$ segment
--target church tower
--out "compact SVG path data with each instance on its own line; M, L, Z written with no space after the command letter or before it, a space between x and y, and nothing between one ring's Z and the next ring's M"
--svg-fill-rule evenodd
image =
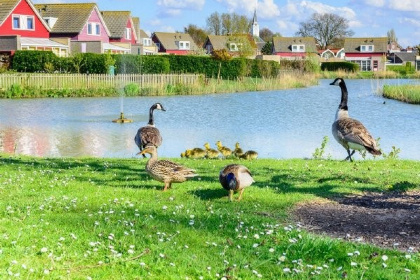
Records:
M251 29L252 29L251 32L253 37L259 37L259 33L260 33L259 29L259 25L257 21L257 14L256 7L254 11L254 15L253 17Z

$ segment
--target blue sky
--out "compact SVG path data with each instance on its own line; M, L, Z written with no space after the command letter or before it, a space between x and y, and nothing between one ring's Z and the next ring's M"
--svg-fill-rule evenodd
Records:
M34 3L44 3L51 2L55 3L78 2L96 2L101 10L130 10L133 16L139 17L141 28L149 34L156 31L165 32L183 31L190 23L202 28L206 28L206 20L213 12L226 13L234 12L241 15L245 15L251 18L256 7L260 29L265 27L284 36L294 36L301 22L307 21L313 13L332 13L337 14L349 20L351 30L355 32L354 37L378 37L387 35L387 31L394 29L399 42L403 47L412 46L420 44L420 0L352 0L342 1L338 0L306 1L276 0L139 0L90 0L85 1L75 0L33 0Z

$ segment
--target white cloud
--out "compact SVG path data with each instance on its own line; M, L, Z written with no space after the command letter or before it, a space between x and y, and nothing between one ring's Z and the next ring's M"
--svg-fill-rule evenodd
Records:
M368 5L376 7L383 7L385 4L385 0L365 0L365 3Z
M306 1L302 1L299 5L302 9L308 11L306 12L319 13L331 13L336 14L349 20L352 20L356 18L356 14L351 8L345 7L335 7L318 2Z
M277 27L280 32L281 35L286 37L295 36L295 32L298 30L299 26L295 22L282 20L277 20L276 23Z
M156 5L166 8L175 10L182 9L196 10L200 10L204 7L205 0L159 0Z
M420 28L420 20L411 18L403 18L399 21L404 25L414 26Z
M420 12L420 1L418 0L403 0L405 1L397 0L390 0L389 7L389 8L401 11L415 11Z
M272 1L274 0L262 0L264 1L258 3L257 10L257 16L265 19L270 19L276 17L280 15L280 11L278 6Z

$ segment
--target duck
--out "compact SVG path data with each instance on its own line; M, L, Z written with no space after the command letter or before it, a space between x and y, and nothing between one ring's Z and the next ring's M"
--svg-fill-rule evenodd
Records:
M199 148L192 148L194 149L189 149L185 151L185 155L187 158L191 158L196 159L203 158L205 157L207 153L206 150Z
M224 157L227 157L231 155L232 154L232 150L227 147L223 146L221 142L222 141L217 141L216 144L217 148Z
M239 157L244 153L243 151L240 147L240 146L239 142L236 142L234 152L233 150L233 154L237 157Z
M375 156L383 154L379 149L375 140L363 124L357 120L349 117L347 104L348 100L348 91L344 79L340 78L336 78L330 85L340 86L341 90L341 101L336 112L335 120L332 125L332 133L337 142L346 149L348 155L343 161L349 160L353 162L352 156L356 150L361 151L365 150ZM353 152L349 152L352 148Z
M250 151L247 151L240 156L239 157L239 158L249 160L257 159L258 155L258 152L257 152L253 150L248 150Z
M166 111L161 103L155 103L150 107L149 112L149 120L147 125L139 128L135 136L134 140L140 151L140 152L148 145L153 145L158 148L162 143L162 137L158 128L155 127L153 114L155 109L156 110ZM147 157L144 155L143 153L143 157Z
M164 183L163 191L166 191L171 188L172 183L180 183L184 182L189 178L193 177L198 176L195 170L176 163L168 160L158 160L158 155L156 146L152 145L147 145L141 152L137 153L141 155L149 154L150 156L146 164L146 170L151 177L156 180Z
M206 152L206 157L211 159L218 158L219 156L219 151L211 148L209 143L208 142L204 144L204 145Z
M223 188L229 192L229 201L233 201L233 196L234 192L239 192L238 202L242 199L243 193L245 188L249 186L255 182L248 168L243 165L237 164L229 164L222 169L219 174L219 181Z

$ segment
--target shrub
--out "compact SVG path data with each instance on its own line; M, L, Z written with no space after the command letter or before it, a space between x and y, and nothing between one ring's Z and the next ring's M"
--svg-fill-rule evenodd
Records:
M135 96L139 94L140 92L140 86L136 83L129 83L124 87L124 91L125 95L130 96Z
M359 69L359 65L355 63L349 62L323 62L321 65L321 70L324 71L336 71L340 70L350 72L357 72Z
M19 72L39 72L44 71L44 67L47 63L54 65L56 64L57 56L53 53L49 51L25 51L17 50L13 56L12 59L11 69L15 70Z

